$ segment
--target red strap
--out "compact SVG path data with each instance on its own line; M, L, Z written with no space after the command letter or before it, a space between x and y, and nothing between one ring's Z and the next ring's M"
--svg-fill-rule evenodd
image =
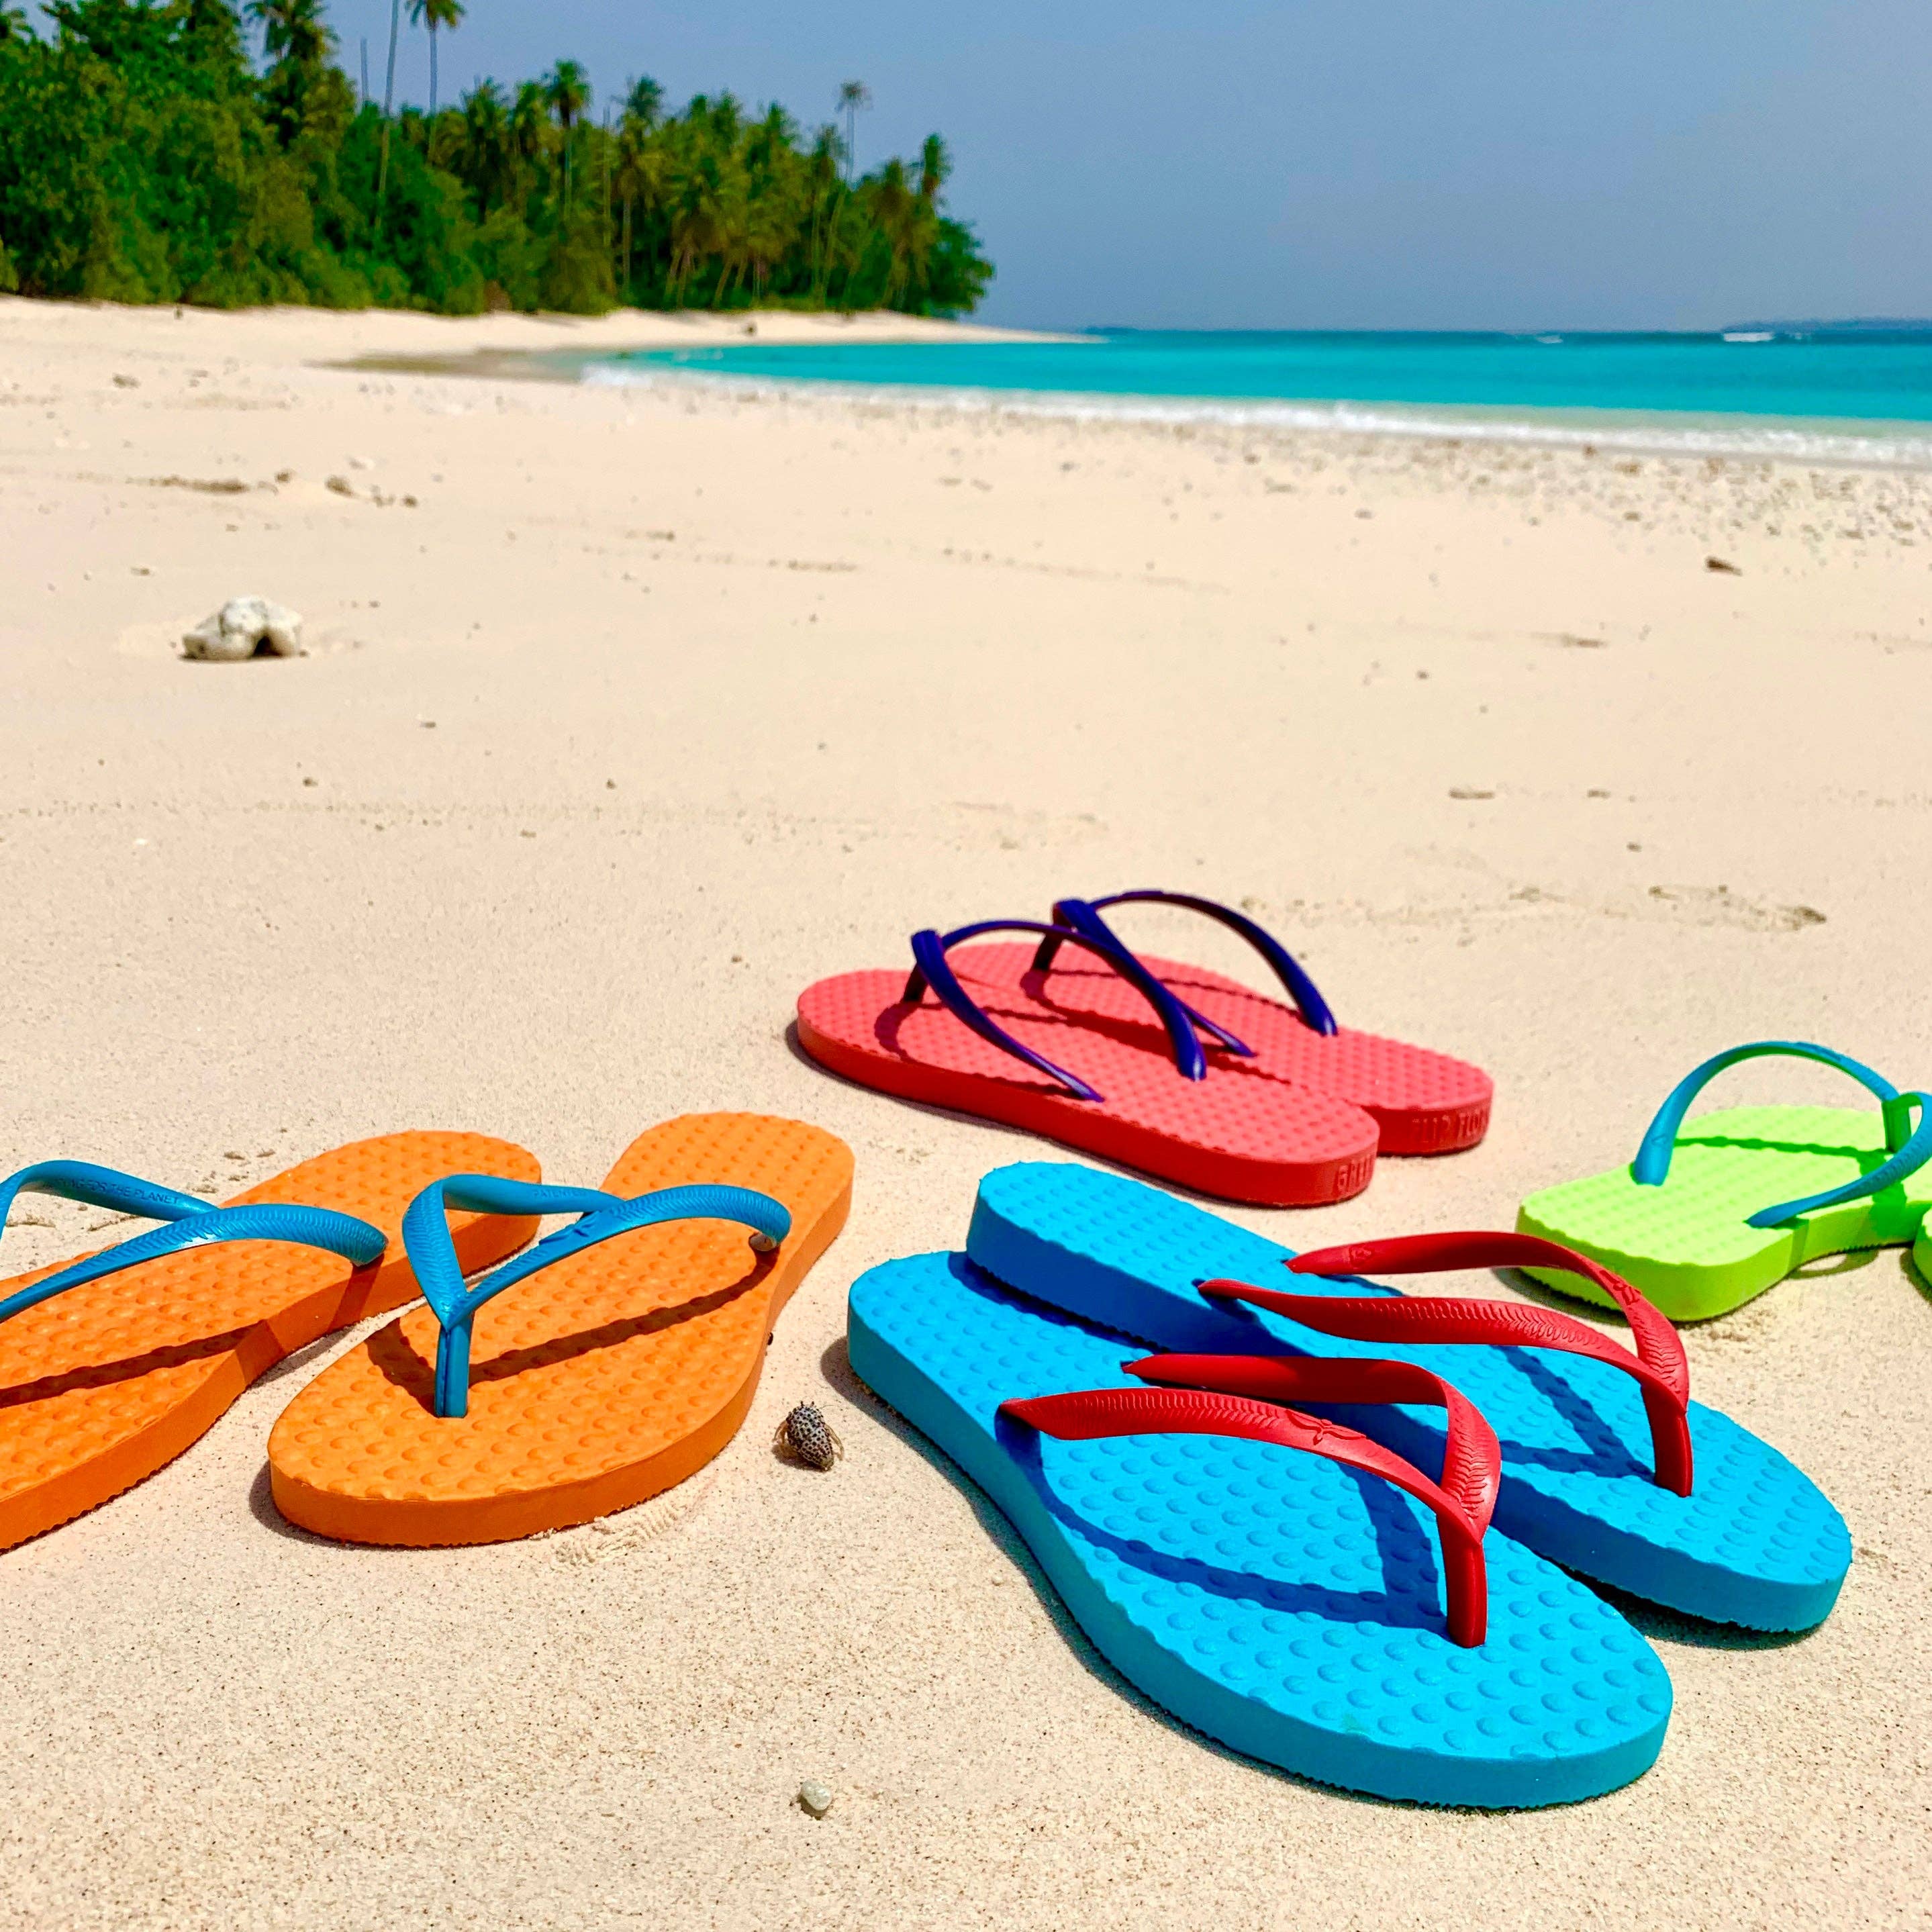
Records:
M1184 1433L1229 1436L1300 1450L1383 1478L1428 1505L1436 1515L1444 1564L1449 1634L1460 1646L1474 1648L1483 1643L1486 1627L1486 1584L1480 1527L1466 1514L1462 1504L1407 1461L1352 1430L1263 1401L1192 1388L1097 1389L1002 1403L1000 1414L1060 1439L1083 1440L1152 1433Z
M1419 1366L1396 1360L1204 1354L1160 1354L1122 1365L1128 1373L1165 1386L1196 1388L1276 1403L1419 1403L1444 1408L1448 1412L1448 1438L1439 1487L1451 1498L1479 1538L1491 1521L1500 1481L1501 1456L1496 1436L1480 1412L1454 1386Z
M1372 1342L1469 1344L1550 1348L1585 1356L1628 1373L1639 1382L1652 1434L1655 1480L1679 1496L1692 1492L1693 1454L1688 1422L1688 1369L1681 1341L1669 1321L1628 1282L1567 1247L1534 1237L1498 1232L1472 1231L1345 1244L1300 1255L1286 1264L1294 1273L1312 1274L1424 1273L1501 1265L1543 1267L1580 1274L1612 1295L1630 1322L1636 1356L1574 1317L1531 1304L1474 1298L1324 1296L1280 1294L1231 1281L1202 1283L1204 1293L1263 1306L1324 1333Z

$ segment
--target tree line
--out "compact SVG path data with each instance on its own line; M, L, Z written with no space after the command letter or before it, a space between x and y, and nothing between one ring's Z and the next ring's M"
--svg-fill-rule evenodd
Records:
M596 313L616 305L728 308L760 304L952 315L972 310L993 274L970 227L944 212L950 155L936 134L912 161L894 157L862 176L852 166L854 117L868 96L856 81L839 90L845 130L830 121L806 135L781 106L752 114L729 92L700 96L673 112L655 81L638 80L599 114L585 70L569 59L512 89L482 80L454 105L392 109L394 26L383 104L362 99L342 68L320 0L248 0L244 12L261 33L262 63L252 62L243 18L229 0L53 0L43 34L8 0L0 0L0 289L45 296L232 306L272 302L410 307L459 314L501 308ZM462 0L406 0L431 46L462 22Z

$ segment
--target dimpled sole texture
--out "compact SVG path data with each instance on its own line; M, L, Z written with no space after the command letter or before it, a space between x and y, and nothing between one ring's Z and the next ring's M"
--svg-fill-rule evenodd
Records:
M1681 1498L1654 1484L1649 1430L1636 1382L1612 1366L1557 1352L1460 1346L1402 1348L1330 1336L1249 1305L1211 1303L1194 1290L1196 1280L1222 1276L1296 1293L1394 1294L1378 1284L1288 1275L1282 1265L1292 1251L1130 1179L1066 1163L1020 1163L994 1171L982 1181L967 1246L974 1261L1000 1280L1040 1300L1175 1352L1271 1353L1412 1360L1456 1385L1480 1408L1500 1439L1504 1477L1494 1520L1507 1533L1570 1569L1692 1616L1765 1630L1807 1629L1828 1614L1850 1564L1852 1546L1844 1520L1813 1483L1785 1457L1720 1413L1694 1402L1688 1410L1695 1468L1692 1496ZM1412 1406L1336 1409L1334 1413L1432 1473L1442 1467L1444 1438L1438 1411Z
M1814 1211L1780 1228L1752 1228L1747 1219L1761 1209L1842 1185L1880 1166L1888 1156L1877 1112L1809 1106L1753 1106L1713 1112L1690 1121L1679 1136L1666 1180L1659 1186L1638 1186L1626 1167L1544 1190L1527 1198L1518 1213L1518 1229L1558 1241L1601 1262L1634 1284L1672 1321L1704 1320L1736 1308L1819 1256L1912 1240L1932 1203L1932 1168L1923 1168L1876 1196ZM1530 1270L1559 1292L1600 1301L1607 1299L1579 1276Z
M814 1058L847 1077L896 1094L1008 1124L1220 1197L1266 1205L1315 1205L1348 1198L1368 1185L1378 1137L1375 1120L1349 1102L1296 1085L1217 1048L1209 1050L1207 1078L1190 1082L1177 1072L1164 1030L1129 988L1120 1017L1084 1016L1058 1006L1054 988L1069 975L1034 974L1028 946L963 946L950 957L965 989L998 1023L1029 1047L1086 1080L1103 1096L1100 1103L1073 1100L1054 1083L976 1034L929 995L916 1008L902 1004L905 971L872 971L841 976L811 986L798 1000L799 1040Z
M1493 1082L1480 1068L1444 1054L1345 1027L1326 1036L1308 1028L1292 1006L1207 969L1142 953L1142 963L1196 1010L1225 1027L1255 1052L1257 1064L1292 1083L1353 1104L1370 1114L1379 1127L1379 1155L1435 1154L1462 1150L1479 1143L1490 1124ZM1085 962L1070 948L1056 958L1048 982L1056 1004L1117 1019L1138 1019L1145 1006L1118 975Z
M620 1196L703 1182L734 1185L772 1194L791 1211L793 1232L774 1253L757 1254L741 1225L707 1220L668 1223L621 1235L555 1263L488 1301L475 1318L468 1414L438 1418L430 1408L438 1324L427 1306L413 1310L333 1364L293 1400L272 1431L268 1447L274 1499L286 1518L320 1533L346 1540L418 1546L495 1541L584 1522L658 1495L709 1462L734 1435L749 1406L777 1312L844 1223L854 1168L850 1150L831 1135L796 1122L740 1113L686 1116L650 1130L630 1147L602 1185Z
M1073 1615L1102 1654L1150 1697L1199 1730L1250 1755L1326 1784L1433 1804L1514 1808L1570 1802L1618 1787L1646 1770L1660 1749L1672 1700L1665 1672L1644 1640L1588 1590L1492 1530L1486 1540L1490 1624L1484 1646L1464 1649L1447 1637L1436 1524L1429 1510L1390 1485L1312 1456L1228 1438L1149 1435L1080 1443L1056 1442L994 1420L1000 1401L1093 1388L1138 1386L1119 1368L1132 1345L1012 1294L961 1256L933 1255L888 1263L862 1276L850 1292L848 1344L854 1371L991 1495L1025 1540Z
M0 1548L9 1547L95 1506L158 1469L206 1432L249 1384L273 1364L325 1334L402 1304L418 1292L399 1239L402 1215L412 1197L438 1176L454 1171L486 1172L533 1181L541 1178L535 1157L509 1142L475 1135L408 1132L358 1142L305 1162L224 1204L285 1202L338 1210L380 1226L391 1244L382 1262L360 1270L333 1253L263 1240L190 1249L68 1290L0 1324ZM452 1222L466 1267L486 1267L524 1246L536 1226L530 1219L464 1216ZM0 1283L2 1297L70 1264L64 1262Z

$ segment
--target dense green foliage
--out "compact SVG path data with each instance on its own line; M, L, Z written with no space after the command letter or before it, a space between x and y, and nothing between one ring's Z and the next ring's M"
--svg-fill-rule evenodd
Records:
M949 157L935 135L913 164L895 159L854 180L837 127L822 126L807 143L782 108L751 118L729 94L694 98L681 113L666 114L655 82L635 82L621 110L596 119L587 76L570 61L511 92L484 80L455 106L429 113L358 104L316 0L248 0L269 64L257 74L230 0L54 0L45 37L0 0L0 290L137 302L376 304L470 314L493 307L596 312L616 304L728 308L765 303L950 315L971 310L992 274L969 229L941 212ZM410 0L412 18L447 33L463 16L452 0Z

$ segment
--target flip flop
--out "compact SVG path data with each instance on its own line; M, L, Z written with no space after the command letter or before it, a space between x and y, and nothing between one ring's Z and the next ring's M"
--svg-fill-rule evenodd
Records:
M274 1427L268 1447L273 1498L288 1520L339 1540L418 1546L490 1543L580 1523L649 1498L696 1472L726 1446L748 1412L777 1312L842 1226L849 1206L853 1156L842 1141L797 1122L737 1113L684 1116L650 1130L626 1150L599 1190L526 1186L477 1174L446 1176L411 1204L404 1234L428 1306L408 1312L333 1364L296 1397ZM448 1249L446 1210L479 1204L494 1211L580 1216L469 1290Z
M1180 1000L1190 1020L1223 1048L1282 1078L1360 1107L1377 1122L1381 1155L1439 1154L1467 1149L1482 1140L1490 1120L1494 1083L1479 1067L1440 1052L1340 1025L1306 971L1270 933L1246 915L1206 898L1154 890L1136 890L1094 900L1062 898L1052 908L1054 924L1132 952L1102 914L1102 909L1130 904L1159 904L1198 913L1234 932L1258 952L1288 994L1288 1005L1206 968L1137 952L1137 962ZM1072 961L1052 982L1055 1004L1074 1011L1118 1016L1126 998L1118 977ZM1048 936L1035 953L1034 968L1045 974L1064 942Z
M1377 1147L1377 1125L1360 1108L1290 1082L1216 1046L1204 1052L1180 1003L1136 961L1112 943L1032 920L988 920L943 935L929 929L914 935L911 976L887 970L848 974L809 986L798 1000L798 1040L808 1054L836 1072L883 1091L1019 1127L1209 1194L1266 1206L1316 1204L1347 1198L1369 1184ZM1100 962L1120 999L1118 1011L1062 1003L1060 986L1078 987L1073 976L1030 970L1024 945L957 946L988 932L1028 932L1078 948Z
M1302 1255L1130 1179L1070 1165L1024 1162L994 1171L982 1180L966 1247L976 1263L1012 1288L1086 1319L1176 1351L1328 1356L1393 1355L1456 1380L1501 1438L1503 1475L1495 1517L1502 1530L1568 1569L1691 1616L1768 1630L1808 1629L1829 1613L1851 1560L1851 1541L1840 1514L1795 1465L1721 1413L1688 1400L1688 1372L1676 1331L1633 1288L1583 1258L1519 1234L1452 1234L1346 1246ZM1354 1276L1363 1270L1412 1272L1496 1265L1576 1270L1625 1310L1636 1354L1572 1316L1513 1301L1408 1298ZM1405 1406L1339 1412L1347 1422L1411 1461L1432 1467L1442 1454L1443 1430L1435 1418ZM1279 1278L1284 1265L1306 1279L1290 1294L1247 1285Z
M476 1135L410 1132L361 1141L302 1162L222 1205L91 1163L54 1160L23 1168L0 1184L0 1227L18 1194L41 1192L169 1224L90 1256L0 1281L0 1549L9 1548L97 1506L158 1470L203 1436L252 1382L284 1358L327 1333L403 1304L418 1292L396 1244L406 1204L430 1178L457 1166L487 1165L534 1180L540 1171L532 1156L509 1142ZM536 1230L532 1219L464 1216L452 1232L463 1266L484 1268L522 1246Z
M1198 1730L1250 1756L1330 1785L1432 1804L1516 1808L1571 1802L1618 1787L1646 1771L1660 1750L1672 1702L1669 1678L1645 1640L1587 1588L1486 1526L1497 1467L1495 1437L1455 1389L1399 1364L1165 1358L1123 1364L1130 1343L1010 1292L962 1255L932 1254L884 1264L851 1288L848 1344L854 1372L987 1493L1009 1518L1095 1648L1150 1698ZM1352 1431L1276 1404L1347 1395L1352 1402L1441 1403L1450 1417L1440 1483Z
M1708 1319L1739 1306L1816 1257L1913 1240L1932 1201L1932 1110L1924 1093L1901 1092L1867 1066L1825 1047L1804 1042L1766 1041L1736 1047L1705 1061L1677 1086L1648 1126L1631 1166L1538 1191L1522 1203L1517 1227L1588 1255L1635 1284L1667 1316L1678 1322ZM1741 1060L1783 1054L1822 1062L1859 1080L1880 1102L1879 1113L1804 1106L1735 1107L1684 1121L1691 1100L1712 1078ZM1564 1292L1602 1300L1588 1281L1572 1276L1550 1282Z

